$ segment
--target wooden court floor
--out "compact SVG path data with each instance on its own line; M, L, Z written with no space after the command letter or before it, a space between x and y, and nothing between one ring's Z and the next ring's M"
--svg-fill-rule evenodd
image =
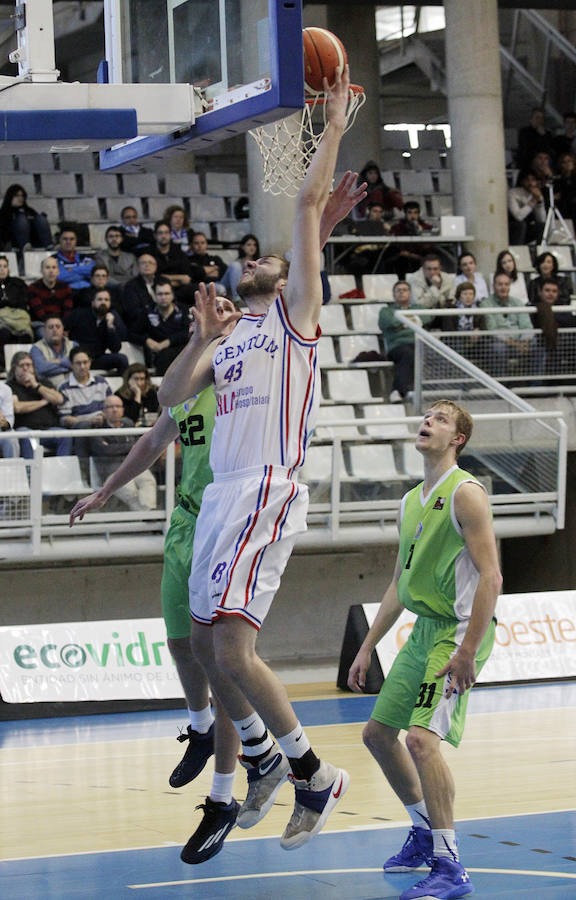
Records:
M57 898L119 898L141 892L148 898L206 897L397 897L415 876L382 877L383 858L398 849L406 834L406 813L363 746L360 735L375 698L344 695L326 684L289 687L298 714L318 754L350 771L351 787L329 820L325 832L300 851L287 854L279 849L277 839L291 813L293 792L286 784L266 819L250 831L233 830L221 854L200 867L188 867L179 860L179 850L200 821L201 811L195 809L209 791L212 769L210 763L195 782L178 791L169 787L168 776L183 752L175 737L185 721L179 711L0 723L0 761L2 810L0 896L5 900ZM464 863L473 870L478 896L556 898L576 897L576 823L571 812L576 794L576 683L474 690L465 735L461 748L443 747L457 786L456 815ZM245 775L242 769L235 781L235 797L245 796Z

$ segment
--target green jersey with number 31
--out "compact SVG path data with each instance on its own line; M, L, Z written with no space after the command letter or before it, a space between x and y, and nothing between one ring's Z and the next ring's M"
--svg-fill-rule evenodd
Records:
M169 408L169 414L178 426L180 434L182 465L182 473L180 483L177 490L178 500L188 511L198 514L204 489L214 479L209 463L210 448L216 410L216 401L213 387L209 386L196 397Z

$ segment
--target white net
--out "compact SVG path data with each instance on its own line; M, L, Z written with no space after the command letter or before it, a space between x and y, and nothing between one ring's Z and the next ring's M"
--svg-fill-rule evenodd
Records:
M308 98L301 112L250 131L258 146L263 160L264 172L262 183L263 190L274 195L296 196L303 181L314 154L327 128L326 111L323 93L312 98ZM345 132L353 126L358 111L365 101L364 91L355 87L350 89L350 96L346 115L347 119Z

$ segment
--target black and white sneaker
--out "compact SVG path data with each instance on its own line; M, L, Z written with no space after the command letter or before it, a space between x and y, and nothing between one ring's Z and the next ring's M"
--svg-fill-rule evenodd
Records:
M227 836L236 823L239 805L233 798L230 804L212 801L208 796L205 802L195 808L204 810L204 815L202 821L181 852L181 859L186 863L194 865L204 862L219 853Z
M188 725L186 732L179 735L177 740L181 742L188 741L189 743L183 758L173 771L169 779L170 786L177 789L189 783L199 775L214 752L214 722L206 734L202 734L195 731Z

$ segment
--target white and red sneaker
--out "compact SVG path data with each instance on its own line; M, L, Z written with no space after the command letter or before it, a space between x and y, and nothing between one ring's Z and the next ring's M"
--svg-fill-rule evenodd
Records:
M306 843L322 829L330 813L349 787L350 777L345 770L337 768L322 760L319 768L309 781L296 779L291 775L287 776L294 785L296 794L294 810L280 841L282 848L288 850L297 849Z

